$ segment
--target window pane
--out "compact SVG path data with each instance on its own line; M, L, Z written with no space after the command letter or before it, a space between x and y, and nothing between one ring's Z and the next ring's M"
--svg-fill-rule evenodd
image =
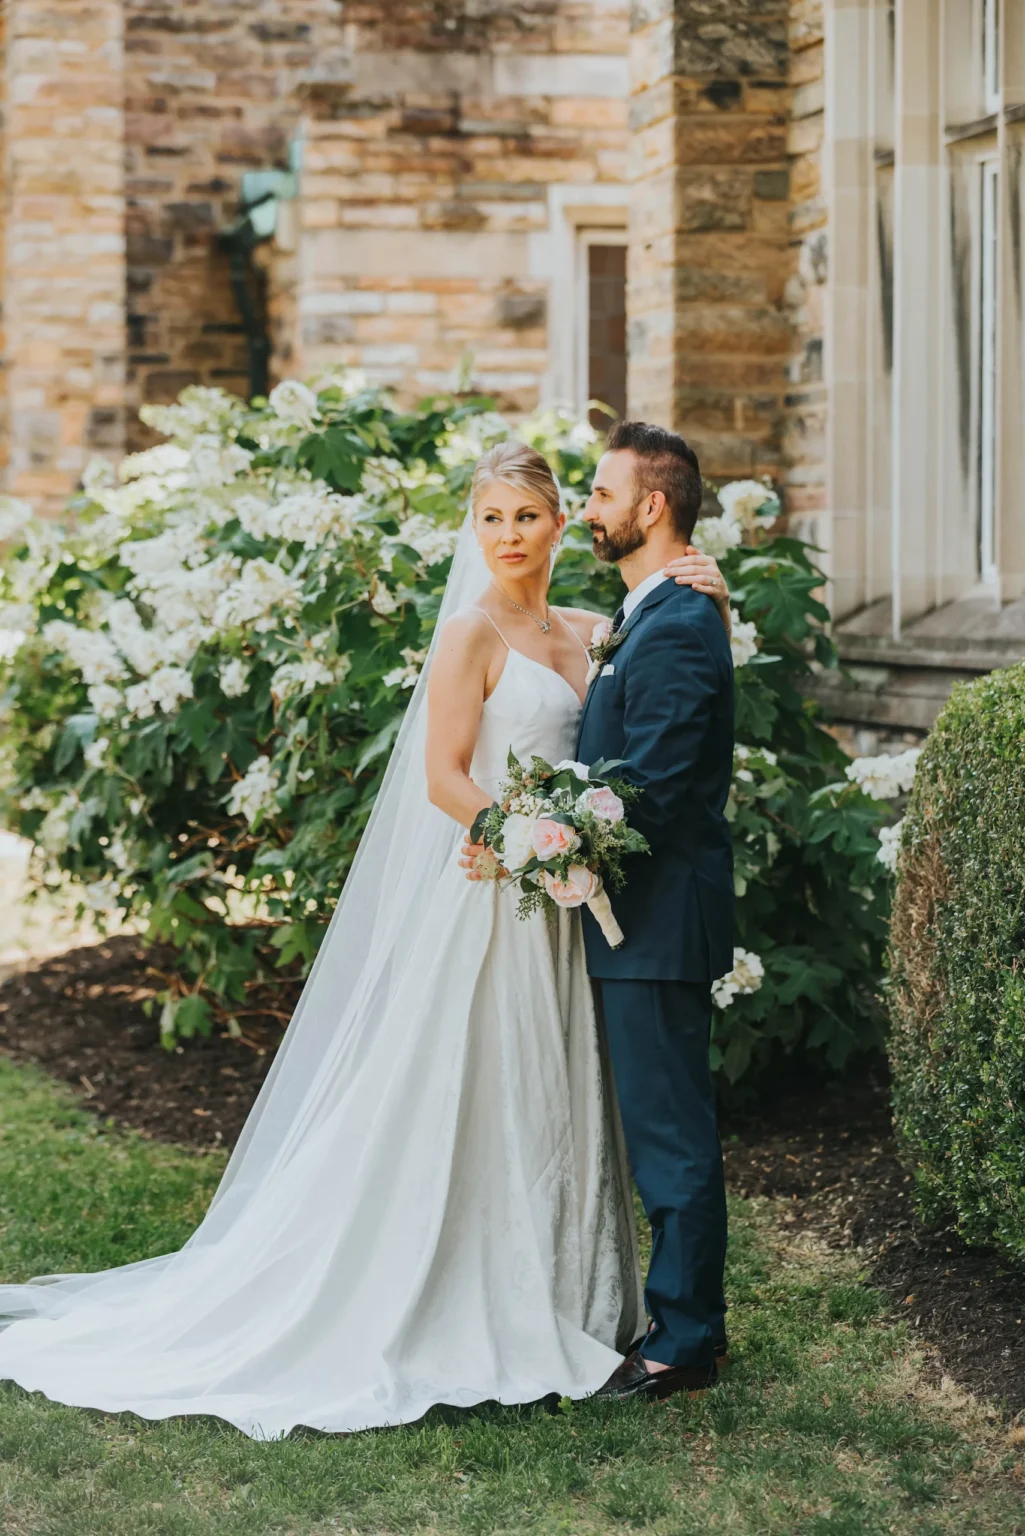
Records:
M626 413L626 245L589 244L588 253L588 396L608 406L621 418ZM609 425L607 416L596 412L591 419L595 427L604 428Z

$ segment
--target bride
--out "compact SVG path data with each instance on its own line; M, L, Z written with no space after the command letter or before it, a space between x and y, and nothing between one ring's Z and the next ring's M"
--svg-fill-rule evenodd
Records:
M280 1437L299 1424L330 1432L415 1421L433 1404L526 1403L553 1393L580 1399L603 1384L645 1326L629 1181L607 1065L598 1039L577 912L517 920L515 893L465 879L458 857L463 835L502 779L509 750L557 761L573 755L588 666L586 644L598 614L547 608L549 568L565 522L557 485L544 458L519 444L504 444L481 459L427 669L413 696L377 804L324 943L278 1054L203 1222L179 1252L94 1274L50 1276L0 1289L0 1376L60 1402L157 1418L183 1414L217 1415L258 1440ZM677 578L711 593L724 589L714 562L693 554L670 568Z

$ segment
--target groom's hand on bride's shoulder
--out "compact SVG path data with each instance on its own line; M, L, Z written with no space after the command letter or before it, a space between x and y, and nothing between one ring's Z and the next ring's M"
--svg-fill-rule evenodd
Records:
M679 584L689 585L721 602L729 597L729 589L714 557L703 554L693 545L688 545L684 553L669 562L663 569L664 575L673 579Z

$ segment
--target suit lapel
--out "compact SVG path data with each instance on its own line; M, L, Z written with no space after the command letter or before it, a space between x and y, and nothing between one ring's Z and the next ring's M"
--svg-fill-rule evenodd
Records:
M675 585L671 578L667 578L646 595L625 621L619 632L622 638L613 655L617 655L644 617L669 596ZM600 676L600 671L590 685L583 706L578 729L578 737L583 728L584 722Z

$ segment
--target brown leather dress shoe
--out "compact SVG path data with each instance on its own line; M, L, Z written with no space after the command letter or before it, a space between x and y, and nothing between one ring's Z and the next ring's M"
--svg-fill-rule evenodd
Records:
M718 1370L714 1361L706 1365L668 1367L660 1371L649 1372L638 1352L634 1351L627 1357L595 1395L597 1399L624 1401L636 1398L655 1401L663 1399L680 1392L686 1392L693 1397L715 1385L718 1380Z

